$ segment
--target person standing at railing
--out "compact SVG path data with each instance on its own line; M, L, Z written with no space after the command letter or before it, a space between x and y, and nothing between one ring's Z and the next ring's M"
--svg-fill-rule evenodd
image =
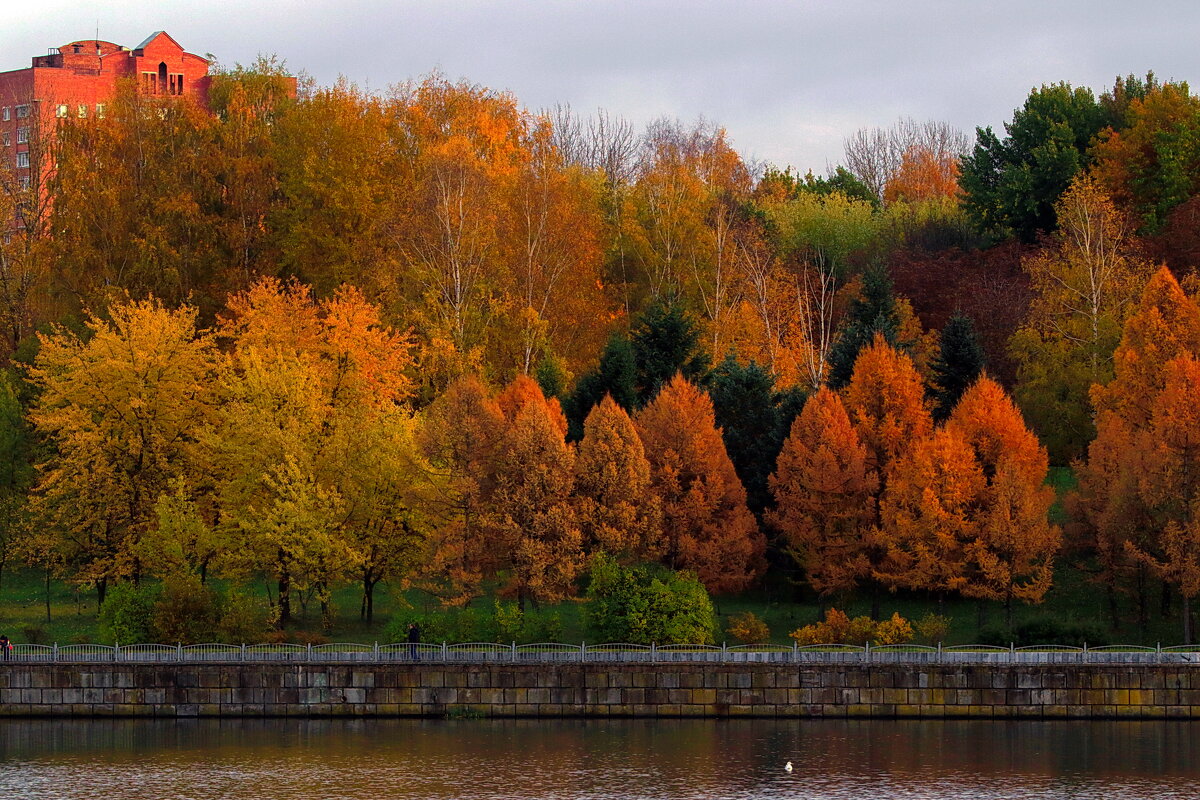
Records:
M13 651L13 646L8 636L0 633L0 650L2 650L2 658L6 661L10 659Z
M418 647L420 640L420 630L419 625L415 622L408 624L407 633L407 639L410 659L414 660L418 660Z

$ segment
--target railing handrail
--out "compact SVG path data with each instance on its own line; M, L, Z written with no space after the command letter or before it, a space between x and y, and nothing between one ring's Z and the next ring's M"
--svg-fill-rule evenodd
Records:
M973 645L936 646L909 644L861 646L848 644L800 645L760 644L748 645L600 643L539 642L526 644L489 642L437 643L383 642L350 642L315 644L277 643L233 644L214 642L187 645L155 643L122 644L82 643L66 644L14 643L5 661L75 663L100 662L174 662L237 661L263 663L296 661L378 663L415 661L455 663L524 662L678 663L682 662L840 664L948 663L1025 664L1053 663L1116 664L1200 663L1200 645L1157 646L1115 645L1088 648L1062 645L1017 646Z

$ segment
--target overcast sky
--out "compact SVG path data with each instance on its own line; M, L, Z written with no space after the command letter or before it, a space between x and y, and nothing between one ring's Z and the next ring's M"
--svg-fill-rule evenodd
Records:
M738 2L622 0L472 2L468 0L155 0L40 0L18 3L22 13L7 15L0 36L0 71L28 66L30 57L73 40L94 37L133 47L153 30L167 30L187 51L214 54L222 64L249 63L259 54L277 54L295 71L305 70L323 86L341 75L373 91L438 69L448 76L511 91L530 110L567 102L580 112L602 107L640 124L664 115L690 120L702 115L725 126L736 148L747 158L822 172L841 159L843 138L862 127L888 126L902 116L947 121L969 132L978 124L999 127L1037 84L1064 81L1102 91L1119 74L1154 72L1160 77L1200 81L1200 1L1012 0L1003 3L956 0Z

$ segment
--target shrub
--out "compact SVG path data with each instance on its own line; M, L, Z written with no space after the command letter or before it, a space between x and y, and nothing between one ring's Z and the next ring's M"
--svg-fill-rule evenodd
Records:
M273 611L263 601L243 592L232 590L226 594L221 603L219 620L217 626L217 635L221 641L234 644L253 643L267 640L267 632L272 623Z
M726 632L731 638L742 644L754 644L767 642L770 638L770 630L766 623L752 612L747 611L742 613L731 616Z
M446 607L437 611L425 613L411 612L407 614L396 614L385 631L385 637L391 642L403 642L407 640L409 624L415 622L419 627L422 641L439 643L443 641L453 643L494 640L493 629L493 620L491 616L480 614L476 609L468 607Z
M898 614L895 611L890 619L879 622L875 627L873 638L873 643L881 645L903 644L911 641L914 635L913 627L910 623Z
M494 610L490 622L492 640L503 643L507 642L524 641L526 623L525 614L515 602L504 603L497 598L494 602Z
M48 639L44 628L39 625L33 624L23 626L21 630L22 637L24 641L30 644L46 644Z
M827 611L823 621L803 627L789 634L800 646L828 644L845 644L864 645L869 642L876 645L905 643L912 640L913 630L909 622L895 612L890 619L878 623L865 616L850 618L843 612L832 608Z
M1018 647L1044 645L1055 645L1079 647L1084 645L1099 646L1109 643L1109 637L1101 626L1092 623L1060 619L1048 616L1039 616L1023 621L1012 628L998 627L988 628L981 632L979 644L1002 646L1014 645Z
M151 642L155 638L154 622L157 587L137 586L131 583L118 583L108 588L98 618L100 635L103 640L126 644Z
M217 597L214 591L200 582L193 574L169 577L164 583L154 603L153 620L155 638L165 642L177 642L191 644L211 640L217 627L218 609Z
M586 615L589 627L598 640L647 644L703 644L712 643L715 619L711 601L704 587L693 574L645 566L623 567L603 553L592 560Z
M951 618L930 612L913 624L917 634L925 644L934 645L945 641L950 629Z

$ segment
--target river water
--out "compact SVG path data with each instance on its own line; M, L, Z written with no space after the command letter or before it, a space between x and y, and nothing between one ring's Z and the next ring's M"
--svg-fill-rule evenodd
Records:
M782 721L656 721L368 720L12 721L0 721L0 798L171 798L203 800L230 798L381 800L388 798L545 798L579 800L586 798L815 798L868 800L943 798L1197 798L1200 792L1200 729L1186 722Z

